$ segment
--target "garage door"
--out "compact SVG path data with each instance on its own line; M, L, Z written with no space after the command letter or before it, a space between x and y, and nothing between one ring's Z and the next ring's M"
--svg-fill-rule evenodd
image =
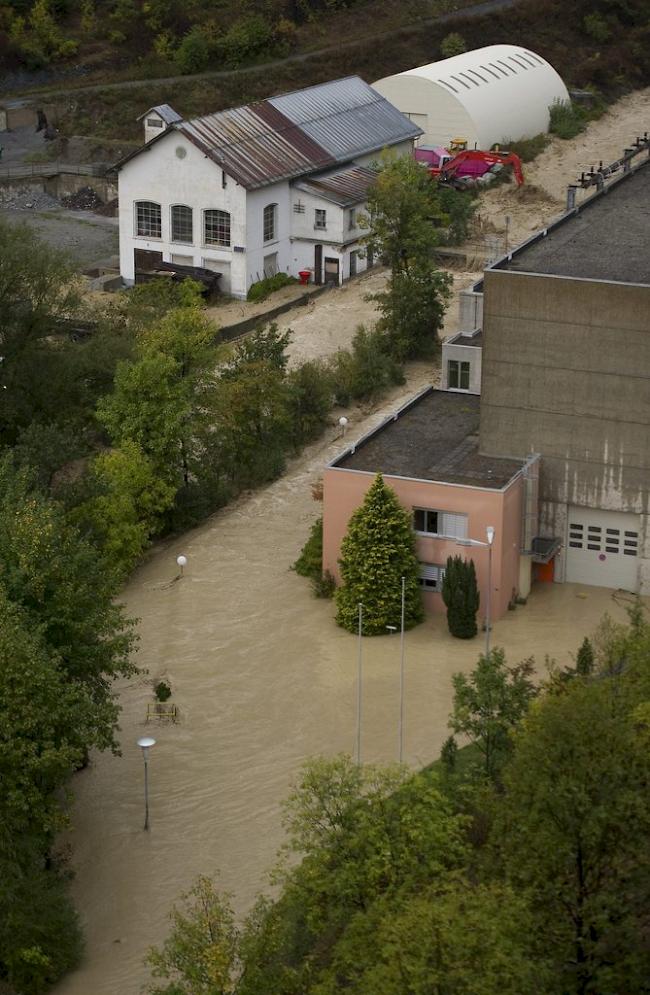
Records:
M568 532L566 548L566 581L588 585L615 588L636 592L638 588L639 519L637 515L618 512L570 507L569 511Z

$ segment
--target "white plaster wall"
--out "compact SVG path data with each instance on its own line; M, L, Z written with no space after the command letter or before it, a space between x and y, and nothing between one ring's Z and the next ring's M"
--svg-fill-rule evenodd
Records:
M164 131L168 127L159 114L153 112L146 115L143 120L144 130L144 141L146 145L149 142L154 138L159 137ZM149 123L150 120L154 120L160 122L160 127L150 126Z
M134 282L134 248L163 252L163 261L171 261L171 255L192 256L194 265L201 266L205 258L214 265L221 262L230 264L231 287L222 284L222 290L244 297L247 289L246 253L235 253L234 246L246 247L246 191L231 177L227 177L226 188L222 188L222 170L174 129L170 129L163 137L125 165L119 172L119 206L120 274L129 286ZM231 216L231 247L203 246L203 212L206 208L228 211ZM135 235L135 202L139 200L148 200L161 204L162 239L147 239ZM193 208L193 243L171 243L171 205L182 205ZM181 147L187 152L184 158L178 158L175 150Z
M291 232L291 191L288 181L284 181L248 193L246 214L248 237L246 254L247 288L253 283L263 278L264 257L276 253L278 257L278 270L292 275L290 238ZM263 218L264 208L271 204L277 204L276 239L265 243L263 239Z
M326 239L335 244L343 242L346 234L344 227L345 218L344 209L340 206L299 189L292 188L291 225L293 237L310 239L320 242ZM315 228L315 213L317 209L326 211L326 229ZM299 202L305 207L305 213L299 214L294 212L293 205Z
M459 331L470 332L482 327L483 323L483 294L475 291L472 287L460 290L459 297Z

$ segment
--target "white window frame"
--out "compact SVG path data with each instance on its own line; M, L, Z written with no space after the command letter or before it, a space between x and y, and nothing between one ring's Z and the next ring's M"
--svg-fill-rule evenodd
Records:
M232 221L230 213L221 209L215 208L203 210L203 228L202 235L203 239L202 246L209 247L217 246L223 248L230 248L232 237ZM222 216L222 219L227 219L227 227L225 221L214 223L213 227L216 232L221 227L225 234L227 229L227 241L225 235L220 238L214 238L208 239L208 234L207 223L209 214L218 214Z
M170 207L170 242L181 244L194 245L194 240L193 209L187 205L181 204L175 204ZM175 223L174 212L179 209L183 211L189 211L189 228L190 238L175 237Z
M468 518L467 514L451 512L435 509L419 507L413 507L413 528L416 535L441 538L466 539L468 530ZM424 529L418 529L416 525L416 512L425 514ZM430 514L437 516L435 531L429 530L427 518Z
M314 229L319 230L327 230L327 213L325 209L320 209L316 208L315 211Z
M263 207L263 242L266 243L277 240L277 203L273 203Z
M143 200L134 202L134 225L135 237L158 241L162 240L162 209L159 203ZM157 208L158 216L158 234L152 234L148 231L141 231L141 210L145 208ZM150 220L153 215L150 211ZM146 227L143 219L143 227Z
M146 123L147 127L152 128L162 128L164 123L163 121L157 118L147 118Z
M431 593L440 594L445 573L445 567L441 565L424 562L420 562L418 581L423 593Z
M471 377L471 363L469 360L449 359L448 362L447 373L448 385L449 389L467 391L470 389ZM457 382L455 386L451 384L452 376L452 363L456 368L455 373ZM462 386L463 374L465 372L467 375L467 387ZM465 371L462 368L467 367Z

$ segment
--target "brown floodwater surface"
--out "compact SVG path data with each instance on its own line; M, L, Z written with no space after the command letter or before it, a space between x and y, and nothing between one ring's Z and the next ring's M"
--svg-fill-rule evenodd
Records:
M73 895L83 921L88 945L82 966L56 988L57 995L138 995L149 974L142 963L148 947L165 939L168 910L199 874L218 874L222 888L232 893L236 911L243 915L262 886L283 837L280 804L306 756L355 750L357 639L334 625L332 603L312 598L308 582L289 570L321 508L311 498L310 485L341 446L331 438L313 445L275 484L244 498L180 540L158 547L123 591L128 612L140 618L138 664L149 672L120 686L122 756L100 755L73 779L72 843ZM483 643L452 640L441 618L426 623L406 635L405 758L414 768L434 758L448 733L452 672L471 669ZM504 645L513 660L535 653L541 662L546 652L565 662L606 608L622 618L622 610L605 590L541 584L528 603L494 626L493 645ZM399 636L364 640L363 760L389 762L397 759L399 664ZM168 678L181 716L178 725L144 724L153 678ZM146 732L157 739L149 758L150 832L144 832L143 759L135 741ZM175 581L177 554L189 557L184 578ZM379 413L353 427L357 436L379 418Z

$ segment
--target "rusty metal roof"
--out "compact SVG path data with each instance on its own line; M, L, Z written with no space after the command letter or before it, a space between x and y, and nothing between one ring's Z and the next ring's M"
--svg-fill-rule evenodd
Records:
M348 77L233 109L178 123L173 126L247 189L255 189L276 182L312 173L399 142L415 138L423 132L359 77Z
M209 115L179 124L175 127L245 188L253 189L335 164L335 160L327 152L267 101L263 101Z
M296 188L342 206L354 205L364 202L367 197L368 190L375 181L378 174L373 170L353 164L349 167L341 169L321 175L313 176L294 182Z

